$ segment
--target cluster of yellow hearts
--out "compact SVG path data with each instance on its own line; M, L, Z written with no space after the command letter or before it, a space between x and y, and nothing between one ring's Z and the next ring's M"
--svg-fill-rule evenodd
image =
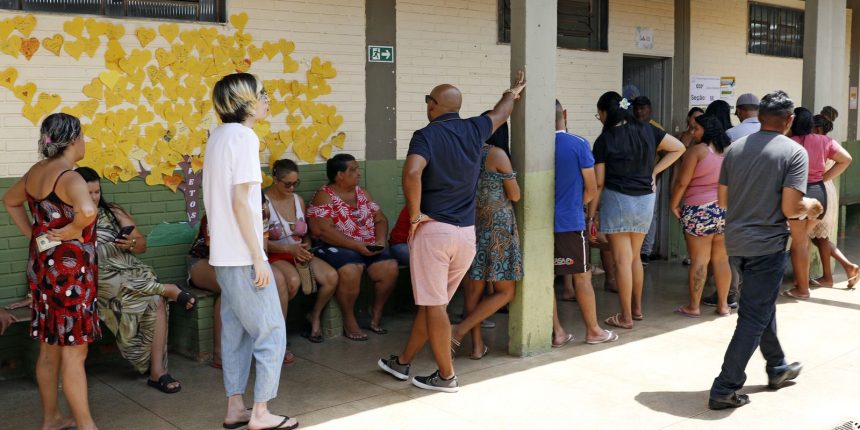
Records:
M163 23L154 28L140 26L132 32L141 49L130 49L127 43L120 43L126 34L124 25L90 18L75 17L63 23L63 32L40 40L29 37L37 22L31 14L0 21L0 50L16 57L22 52L28 59L42 47L59 57L63 51L78 61L83 54L94 57L104 43L105 70L81 88L87 100L61 107L62 111L82 118L87 139L87 156L80 164L94 168L111 181L124 181L144 176L148 185L166 185L176 192L184 179L174 171L183 160L199 171L209 130L217 121L212 109L211 92L218 79L229 73L250 71L255 61L273 61L280 53L284 74L296 73L301 65L291 56L295 49L295 43L282 39L255 44L253 36L245 30L249 20L247 13L230 16L233 34L225 34L215 27L184 29L175 23ZM305 81L278 79L264 81L270 97L270 119L257 124L255 129L274 161L290 150L301 160L312 163L320 157L330 158L334 148L343 148L346 135L338 130L344 121L334 106L316 102L317 97L332 93L328 81L338 75L332 64L314 56L307 66ZM21 113L36 125L46 115L58 109L61 101L58 95L39 93L33 82L17 86L18 70L9 68L0 74L0 83L25 103ZM155 49L149 45L160 36L166 43ZM17 29L21 36L10 34Z

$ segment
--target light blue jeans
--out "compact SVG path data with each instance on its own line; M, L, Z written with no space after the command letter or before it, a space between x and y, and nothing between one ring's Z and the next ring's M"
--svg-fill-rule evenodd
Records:
M275 281L270 269L270 284L261 290L254 285L254 273L253 266L215 266L217 282L221 288L221 307L222 329L221 335L223 376L227 397L245 394L252 357L256 360L254 402L267 402L277 396L281 369L286 349L286 334L284 317L281 310Z

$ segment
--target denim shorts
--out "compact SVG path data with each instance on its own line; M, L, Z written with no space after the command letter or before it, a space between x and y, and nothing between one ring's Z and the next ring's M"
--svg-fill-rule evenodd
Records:
M370 257L367 257L352 250L322 243L316 250L315 255L322 259L330 265L336 270L348 264L358 264L367 267L381 261L394 259L395 257L391 255L389 248L385 248L381 253Z
M601 194L599 218L600 222L600 232L605 234L620 233L638 233L647 234L652 220L656 194L652 193L640 196L634 196L628 195L604 188Z

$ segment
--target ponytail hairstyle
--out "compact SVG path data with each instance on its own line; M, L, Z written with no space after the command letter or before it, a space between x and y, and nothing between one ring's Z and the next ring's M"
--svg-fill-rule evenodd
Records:
M797 107L794 111L795 118L791 126L791 136L802 137L813 133L814 123L814 118L812 112L806 108L802 107Z
M830 133L833 129L833 123L825 116L821 114L816 114L813 118L813 123L815 128L819 128L822 130L822 134L826 135Z
M725 100L716 100L709 104L705 110L705 114L715 117L719 122L724 132L732 127L731 118L731 107Z
M606 113L606 118L601 132L607 132L617 125L624 122L632 124L639 123L628 108L629 101L616 92L610 91L601 95L597 102L597 109Z
M45 118L41 125L38 147L39 152L42 157L48 159L56 157L60 155L74 142L82 135L81 124L78 118L64 113L54 113Z
M831 106L826 106L824 107L823 107L820 113L822 115L828 120L832 123L835 122L838 117L839 114L837 110Z
M119 223L113 210L119 210L127 214L127 213L123 208L116 204L107 202L102 191L98 204L98 208L104 211L111 219L114 224L119 228ZM99 174L93 169L89 167L79 167L74 170L82 176L87 184L95 182L100 184L101 178Z
M695 120L704 130L704 131L701 143L711 144L714 146L718 153L724 153L725 151L731 143L730 139L723 129L722 122L716 116L709 114L704 114L695 118Z

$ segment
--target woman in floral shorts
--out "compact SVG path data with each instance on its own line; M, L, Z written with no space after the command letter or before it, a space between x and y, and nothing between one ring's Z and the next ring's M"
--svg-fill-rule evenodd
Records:
M681 167L674 184L670 204L673 212L683 226L687 247L691 260L689 271L689 282L690 300L688 305L682 305L675 309L675 313L692 318L699 318L701 314L699 305L703 289L707 276L708 264L712 264L718 299L716 312L721 316L727 316L731 313L727 301L728 292L731 281L731 272L724 242L725 209L717 204L719 176L724 154L730 143L730 139L725 133L718 119L712 115L705 114L696 118L693 125L692 133L695 144L690 147L683 156ZM681 207L682 196L685 203Z

